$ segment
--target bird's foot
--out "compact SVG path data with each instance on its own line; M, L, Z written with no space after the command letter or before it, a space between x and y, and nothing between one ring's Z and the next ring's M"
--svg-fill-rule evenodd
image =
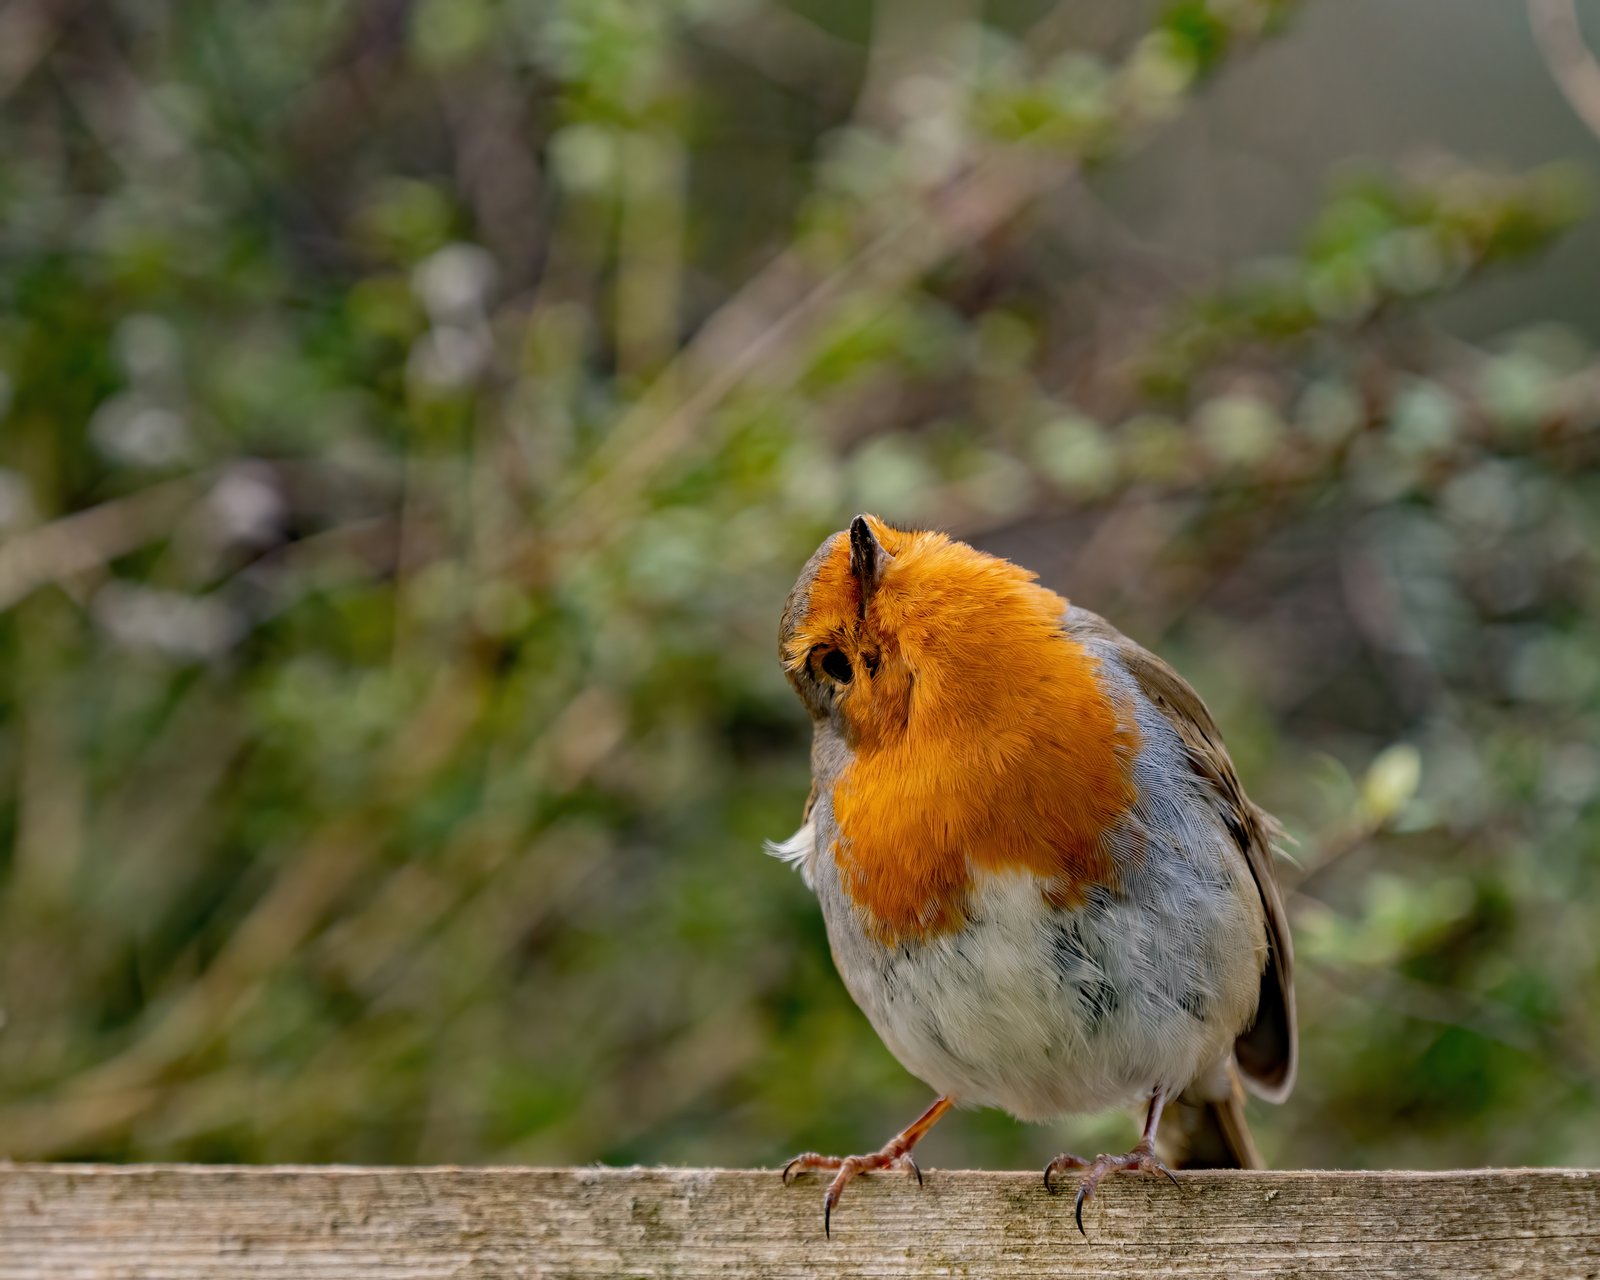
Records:
M876 1153L843 1157L806 1153L795 1157L784 1167L782 1178L786 1185L792 1174L798 1175L815 1171L836 1171L824 1195L824 1219L825 1235L831 1235L831 1214L848 1183L860 1174L898 1168L906 1169L922 1184L920 1169L902 1141L902 1134Z
M1084 1205L1105 1175L1112 1172L1135 1173L1150 1176L1164 1176L1177 1186L1177 1180L1172 1170L1156 1156L1152 1144L1142 1142L1131 1151L1122 1155L1100 1154L1092 1162L1071 1154L1059 1155L1046 1166L1044 1177L1046 1188L1053 1193L1052 1176L1069 1169L1083 1168L1087 1170L1080 1184L1075 1203L1075 1218L1079 1231L1086 1236L1082 1215Z
M910 1154L911 1150L954 1103L950 1096L941 1096L915 1121L904 1129L875 1153L845 1157L822 1156L812 1152L797 1156L786 1165L783 1171L783 1181L787 1184L791 1172L836 1170L824 1196L824 1235L831 1235L831 1214L847 1184L861 1173L893 1168L903 1168L914 1174L920 1186L923 1182L920 1169Z

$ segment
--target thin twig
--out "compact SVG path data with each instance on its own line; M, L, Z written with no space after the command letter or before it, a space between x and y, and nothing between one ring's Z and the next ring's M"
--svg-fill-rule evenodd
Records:
M1584 40L1574 0L1526 0L1531 26L1544 61L1553 79L1570 106L1591 132L1600 138L1600 67Z
M40 586L68 579L106 565L170 531L204 485L204 477L190 476L159 484L13 536L0 546L0 611L5 610Z
M42 0L34 4L13 4L0 7L0 100L7 98L46 60L78 7L76 0Z

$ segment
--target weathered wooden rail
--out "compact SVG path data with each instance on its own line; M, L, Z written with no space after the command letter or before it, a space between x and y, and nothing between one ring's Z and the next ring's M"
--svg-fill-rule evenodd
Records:
M849 1188L830 1241L822 1237L818 1185L782 1186L775 1172L617 1169L267 1167L0 1165L0 1280L133 1277L153 1280L272 1276L279 1280L423 1277L828 1277L1022 1276L1325 1277L1600 1277L1600 1170L1482 1170L1441 1173L1276 1172L1186 1174L1179 1187L1131 1179L1111 1179L1089 1207L1087 1241L1072 1228L1071 1195L1048 1196L1037 1174L928 1171L923 1189L900 1177L866 1178Z

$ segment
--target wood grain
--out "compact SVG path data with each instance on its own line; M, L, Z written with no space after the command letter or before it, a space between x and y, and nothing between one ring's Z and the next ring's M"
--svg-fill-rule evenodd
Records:
M0 1279L137 1277L148 1280L270 1276L281 1279L368 1277L763 1277L1087 1276L1258 1277L1600 1277L1600 1170L1490 1170L1441 1173L1190 1173L1176 1187L1131 1178L1113 1179L1089 1205L1087 1242L1072 1228L1072 1195L1048 1196L1037 1174L927 1171L925 1188L899 1176L862 1179L850 1188L837 1213L832 1241L822 1238L819 1185L812 1180L784 1188L773 1171L0 1165Z

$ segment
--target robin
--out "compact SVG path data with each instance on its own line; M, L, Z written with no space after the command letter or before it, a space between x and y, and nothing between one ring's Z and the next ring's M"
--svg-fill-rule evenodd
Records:
M1281 1101L1292 1089L1297 1053L1290 936L1271 861L1279 825L1245 796L1213 719L1196 693L1172 668L1097 616L1039 585L1033 573L936 532L900 530L865 514L824 543L803 569L781 616L780 660L813 721L813 785L799 832L771 850L796 866L819 900L836 967L851 995L895 1057L938 1095L926 1112L875 1153L843 1157L800 1154L783 1172L833 1171L824 1199L825 1233L844 1187L860 1173L899 1167L920 1176L913 1147L952 1106L996 1107L1029 1122L1141 1103L1147 1108L1140 1140L1126 1155L1058 1156L1044 1170L1047 1190L1066 1169L1082 1169L1074 1216L1111 1171L1175 1178L1155 1147L1164 1109L1173 1109L1183 1150L1178 1167L1260 1167L1243 1111L1241 1079L1267 1100Z

